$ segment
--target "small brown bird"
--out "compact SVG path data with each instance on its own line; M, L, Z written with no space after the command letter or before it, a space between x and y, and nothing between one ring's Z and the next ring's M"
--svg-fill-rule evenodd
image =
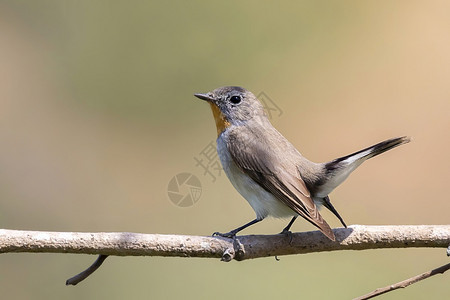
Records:
M297 149L272 126L261 104L254 94L240 87L229 86L219 88L205 94L194 94L199 98L208 102L211 106L217 129L217 151L224 170L234 187L248 202L256 213L256 218L252 221L227 233L216 232L214 235L233 237L240 231L255 223L259 222L268 216L280 218L293 217L288 225L283 229L282 233L290 233L289 229L299 215L317 227L331 240L335 241L335 236L330 227L320 214L318 208L322 205L331 211L346 228L345 222L330 202L328 195L349 176L349 174L366 160L398 146L410 142L409 136L390 139L354 153L326 163L314 163L302 156Z

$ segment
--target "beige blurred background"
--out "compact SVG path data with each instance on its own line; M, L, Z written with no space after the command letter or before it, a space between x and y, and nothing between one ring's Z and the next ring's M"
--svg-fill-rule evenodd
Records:
M327 161L391 137L410 134L413 142L367 162L330 196L332 201L348 224L449 224L450 201L446 190L450 174L450 3L446 1L343 1L318 2L230 1L224 2L180 1L161 2L141 1L1 1L0 10L0 228L63 231L120 231L204 235L232 229L252 219L255 213L232 187L225 175L218 176L215 182L198 167L194 159L216 136L209 106L193 97L193 93L207 91L223 85L240 85L256 93L263 92L282 110L281 116L274 116L272 122L304 155L314 161ZM211 259L112 257L89 279L75 287L65 287L64 280L85 268L94 260L95 256L52 254L0 254L0 290L4 299L198 299L239 297L245 299L349 299L448 262L444 249L404 249L324 253L284 257L278 262L273 258L226 263ZM177 207L168 198L167 190L170 179L180 172L193 173L202 183L202 195L196 204L186 208ZM388 295L382 299L435 299L450 293L449 276L445 274ZM269 219L242 233L278 233L285 225L285 221ZM314 230L305 221L297 221L293 231ZM336 218L325 210L324 216L333 227L341 226Z

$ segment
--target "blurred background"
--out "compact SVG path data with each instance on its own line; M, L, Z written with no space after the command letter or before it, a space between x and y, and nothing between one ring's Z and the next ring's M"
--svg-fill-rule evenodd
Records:
M450 173L450 3L446 1L398 1L394 2L324 1L275 2L269 1L172 1L168 2L144 1L1 1L0 14L0 228L60 231L124 231L169 234L210 235L215 231L228 231L254 218L254 212L213 164L218 162L207 150L216 139L216 131L209 105L193 97L193 93L206 92L223 85L240 85L264 97L273 109L272 122L307 158L319 162L343 156L393 136L410 135L414 141L363 164L346 182L329 196L347 224L449 224L450 203L446 190ZM138 257L110 257L96 273L76 287L65 287L65 280L93 263L95 256L60 254L0 254L0 289L5 299L137 299L206 298L227 299L238 294L240 298L319 299L349 299L449 262L444 249L396 249L308 254L240 262L223 263L214 259ZM434 299L450 293L448 273L389 294L382 299ZM199 181L193 203L184 207L171 201L167 190L188 196L188 185L168 185L175 175L186 172ZM279 233L287 221L268 219L242 233ZM293 231L315 230L301 219L294 224ZM322 213L332 227L340 227L340 223L328 210Z

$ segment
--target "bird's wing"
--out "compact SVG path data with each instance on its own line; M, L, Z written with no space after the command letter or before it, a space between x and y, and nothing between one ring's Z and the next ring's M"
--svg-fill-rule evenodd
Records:
M276 143L265 142L259 143L260 139L251 139L241 131L239 135L234 132L230 132L227 145L227 148L235 164L261 186L294 211L321 230L327 237L334 241L335 237L330 227L320 214L310 194L295 165L294 167L291 162L279 156L282 152ZM275 147L279 151L273 151Z

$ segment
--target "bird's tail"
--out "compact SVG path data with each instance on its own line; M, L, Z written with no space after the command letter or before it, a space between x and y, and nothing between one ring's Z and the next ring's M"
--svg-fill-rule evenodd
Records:
M343 162L347 162L349 164L359 161L363 161L383 153L389 150L406 143L410 142L410 137L404 136L403 137L393 138L379 143L364 149L343 157L334 160L326 164L326 167L332 169L339 166L338 165Z
M320 196L324 197L330 193L335 188L347 178L350 173L366 160L403 144L410 142L410 138L406 136L390 139L379 143L349 155L336 159L327 163L323 164L327 179L319 189Z

